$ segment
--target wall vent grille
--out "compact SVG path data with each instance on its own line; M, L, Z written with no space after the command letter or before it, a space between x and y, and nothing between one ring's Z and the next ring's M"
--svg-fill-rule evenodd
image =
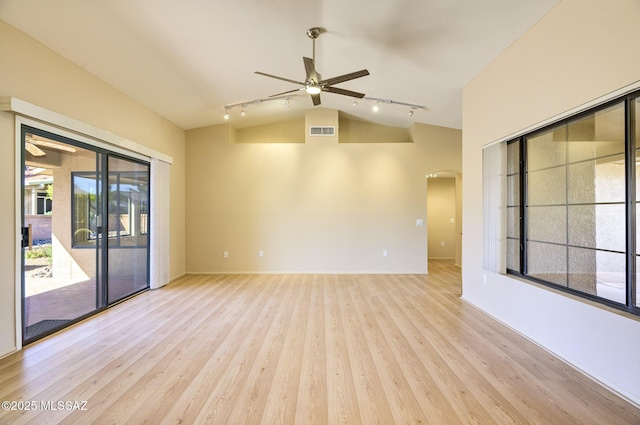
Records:
M335 134L335 126L310 126L310 128L309 132L310 136L334 136Z

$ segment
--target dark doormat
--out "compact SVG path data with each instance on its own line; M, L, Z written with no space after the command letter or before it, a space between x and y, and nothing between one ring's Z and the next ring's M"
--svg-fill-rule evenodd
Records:
M31 339L35 337L49 332L50 330L61 327L65 324L69 322L69 320L43 320L32 325L26 327L26 334L24 339L27 340Z

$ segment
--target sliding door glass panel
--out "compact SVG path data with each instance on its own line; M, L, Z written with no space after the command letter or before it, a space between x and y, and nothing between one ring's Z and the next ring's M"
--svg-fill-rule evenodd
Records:
M102 155L74 144L70 141L24 127L23 132L24 150L23 215L23 340L29 342L63 327L103 306L101 296L101 272L100 263L101 251L96 224L101 214L100 183L102 176L101 168Z
M148 241L149 199L149 165L120 158L110 157L108 164L109 173L107 189L108 195L108 302L112 303L141 290L148 288Z
M577 291L624 304L626 300L625 259L625 221L620 218L625 216L625 133L624 102L586 115L529 138L527 142L527 234L529 275Z

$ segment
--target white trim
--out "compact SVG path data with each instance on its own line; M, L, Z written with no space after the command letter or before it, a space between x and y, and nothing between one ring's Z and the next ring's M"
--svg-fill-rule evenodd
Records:
M90 140L90 144L100 147L106 147L100 142L108 144L108 149L120 153L118 148L125 151L127 155L132 156L136 154L143 155L148 158L156 158L170 164L173 164L173 158L169 156L137 143L112 133L63 115L13 97L5 96L0 97L0 111L14 112L17 115L35 120L41 125L43 124L55 129L55 132L70 131L73 135L68 137L76 139L80 136L86 136L85 141Z
M594 99L585 103L527 127L488 143L482 146L483 149L495 144L504 142L515 139L525 134L530 133L554 123L605 103L612 100L626 95L640 89L640 79L638 81Z
M20 134L22 124L32 127L83 143L97 148L124 155L129 157L147 162L150 162L150 157L145 155L97 140L88 137L84 135L63 129L51 124L42 122L25 116L16 115L16 130L19 144L16 146L20 149L21 145Z
M15 326L15 346L17 351L21 350L23 338L22 331L22 259L21 255L22 245L21 241L22 213L22 181L24 177L24 172L21 167L22 161L21 137L19 117L15 115L15 126L14 130L15 144L15 178L14 182L15 188L15 226L16 232L15 251L15 265L16 269L15 276L15 311L16 315Z

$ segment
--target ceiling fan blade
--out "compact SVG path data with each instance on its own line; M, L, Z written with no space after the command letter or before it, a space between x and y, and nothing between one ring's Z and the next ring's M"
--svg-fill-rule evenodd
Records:
M365 97L365 94L339 88L330 86L324 86L322 90L328 92L332 93L339 94L356 98L360 98L360 99Z
M313 59L307 57L303 57L304 67L305 65L306 76L306 80L308 81L312 80L318 83L319 77L315 69L315 65Z
M25 142L25 149L32 155L36 157L46 156L45 152L35 145L29 142Z
M305 85L305 83L277 76L261 72L257 71L255 73L259 75L260 75L276 79L293 83L303 85Z
M369 71L365 69L358 71L327 79L323 81L319 81L320 84L328 85L332 85L362 77L369 75Z
M303 86L302 88L300 88L283 92L271 95L268 97L275 97L291 93L297 92L305 89L304 88Z
M312 99L314 106L317 106L321 104L320 94L313 94L311 95L310 95Z

